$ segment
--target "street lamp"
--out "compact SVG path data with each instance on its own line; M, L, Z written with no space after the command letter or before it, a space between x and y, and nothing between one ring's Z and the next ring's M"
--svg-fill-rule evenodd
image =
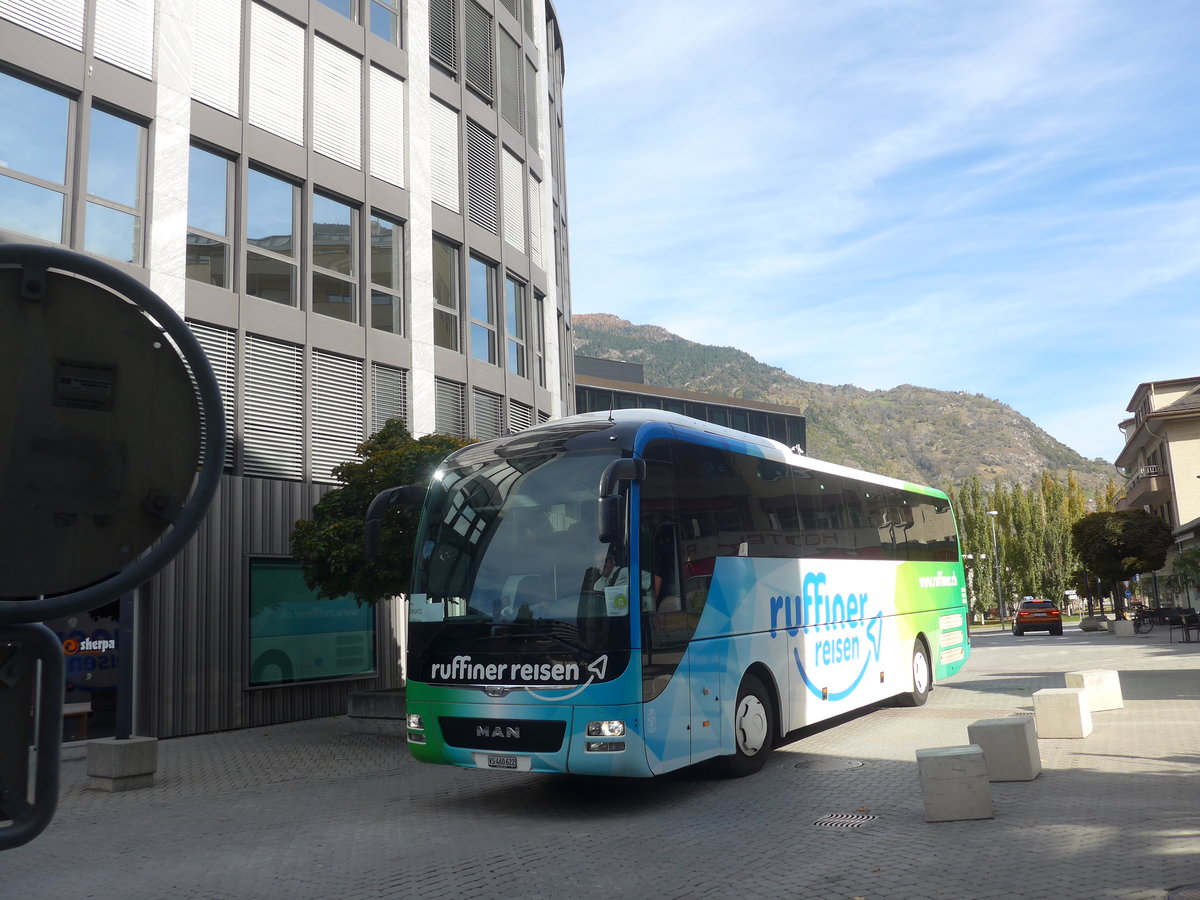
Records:
M997 601L1001 630L1004 630L1004 603L1001 593L998 546L995 522L1000 512L994 510L990 510L985 513L990 517L993 541L993 564L995 575Z

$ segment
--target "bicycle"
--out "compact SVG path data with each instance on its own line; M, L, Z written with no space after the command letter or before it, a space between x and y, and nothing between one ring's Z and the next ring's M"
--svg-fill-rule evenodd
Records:
M1147 634L1151 632L1155 624L1153 619L1147 612L1139 611L1133 616L1133 625L1136 634Z

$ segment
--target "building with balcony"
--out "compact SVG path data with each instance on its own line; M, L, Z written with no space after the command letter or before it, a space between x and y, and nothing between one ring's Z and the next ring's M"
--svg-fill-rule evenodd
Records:
M1120 423L1126 443L1114 464L1128 476L1124 495L1118 503L1118 509L1144 509L1158 516L1173 528L1177 551L1200 546L1200 376L1139 384L1126 410L1134 415Z
M399 684L402 615L390 608L315 602L289 555L289 530L335 482L330 471L388 419L400 417L416 436L436 431L486 438L573 412L563 140L563 43L552 4L539 0L12 0L0 4L0 242L46 242L100 257L149 285L188 322L212 361L224 396L229 436L222 487L192 547L138 593L135 732L158 738L345 713L348 692ZM104 735L120 649L109 658L68 659L69 701L91 703L90 736ZM65 638L112 632L113 622L86 616L52 624Z

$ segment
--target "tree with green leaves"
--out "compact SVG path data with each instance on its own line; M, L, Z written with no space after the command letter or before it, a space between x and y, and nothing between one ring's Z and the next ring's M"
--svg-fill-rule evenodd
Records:
M1194 547L1179 553L1173 560L1170 577L1174 589L1188 592L1190 598L1190 591L1194 589L1200 590L1200 547Z
M1098 512L1087 515L1075 522L1072 528L1072 542L1085 568L1108 585L1114 596L1117 618L1125 619L1123 597L1117 585L1136 574L1156 571L1165 565L1166 554L1173 542L1171 528L1159 518L1142 510L1124 510L1115 512Z
M360 461L349 461L334 468L333 475L342 485L328 492L313 508L311 520L297 521L291 534L292 552L302 568L306 584L324 599L352 595L361 603L375 603L382 599L406 592L411 577L413 545L418 511L404 506L391 510L382 520L378 555L369 561L363 553L364 518L369 504L381 490L405 484L427 484L442 459L472 440L434 433L415 440L399 419L391 419L376 433L356 448Z

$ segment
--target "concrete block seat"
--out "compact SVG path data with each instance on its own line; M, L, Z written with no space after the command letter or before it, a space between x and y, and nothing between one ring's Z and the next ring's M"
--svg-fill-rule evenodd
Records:
M1028 781L1037 777L1042 768L1034 718L1030 716L1015 716L1006 718L979 720L968 726L968 739L971 744L980 746L984 754L989 782Z
M1088 691L1082 687L1041 689L1033 694L1037 732L1040 738L1083 738L1088 736L1093 729Z
M983 750L976 744L924 749L916 751L926 822L956 821L994 818L994 812Z
M1065 686L1069 688L1085 688L1088 694L1089 708L1092 712L1123 708L1123 695L1117 670L1097 669L1065 673Z

